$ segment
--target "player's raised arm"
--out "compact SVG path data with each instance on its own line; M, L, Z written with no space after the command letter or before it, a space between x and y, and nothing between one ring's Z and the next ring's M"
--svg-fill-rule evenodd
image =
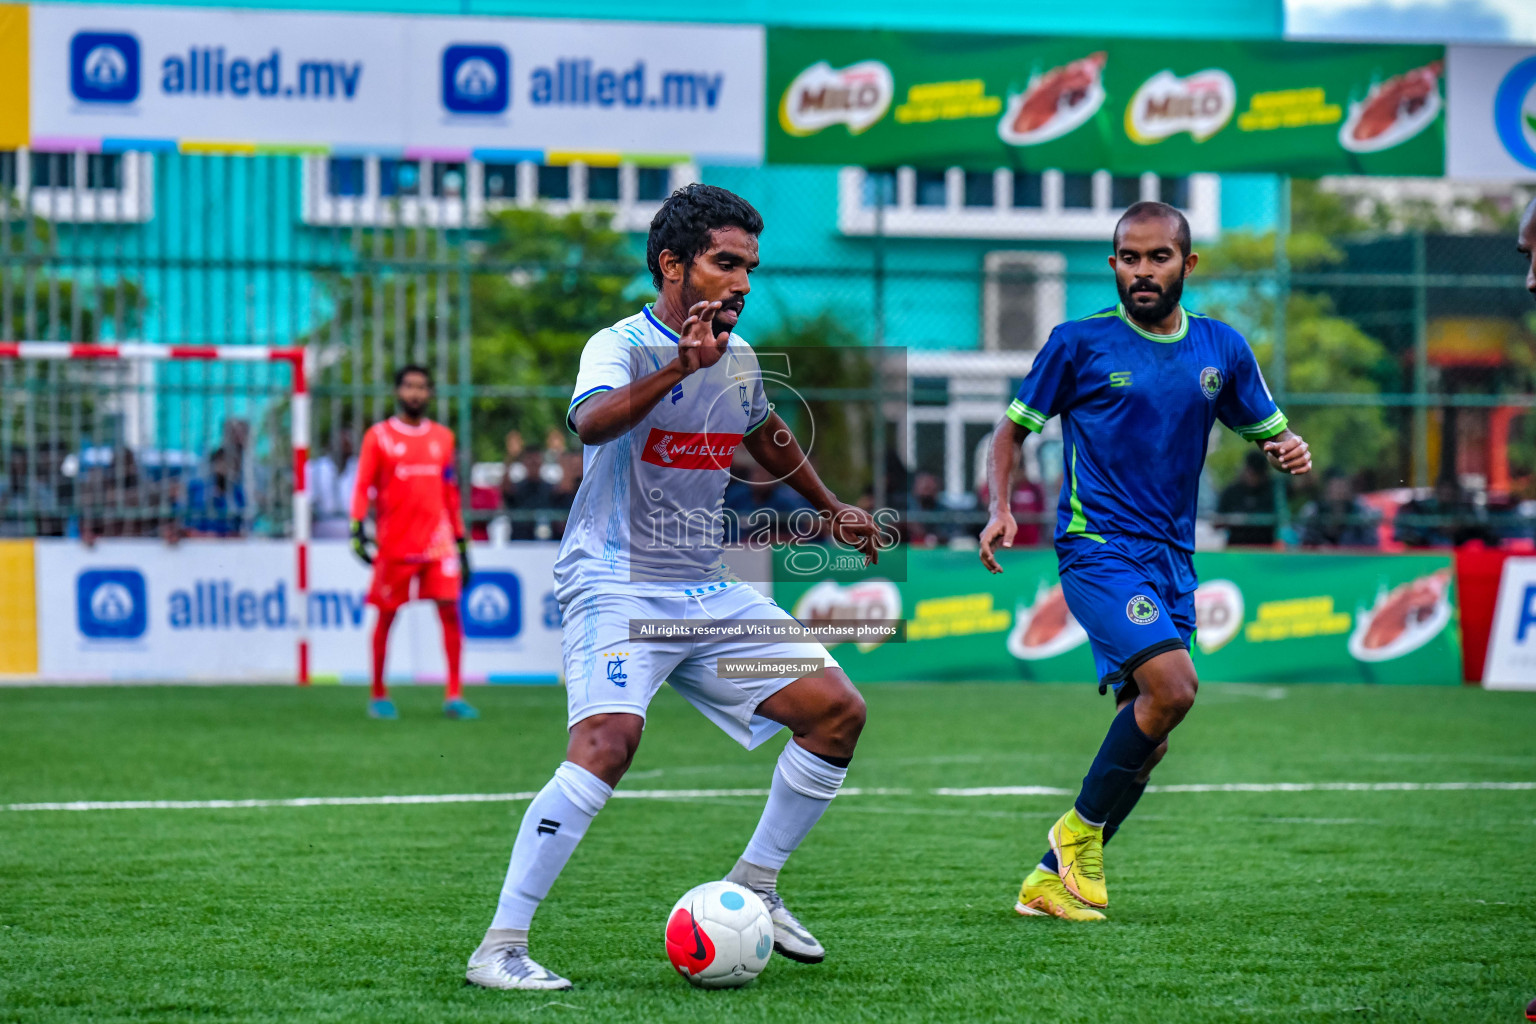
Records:
M752 457L774 478L786 482L812 505L828 523L837 542L864 553L868 564L877 564L879 555L879 529L869 512L839 500L822 481L789 428L777 413L770 411L763 423L745 436L744 443Z
M1013 484L1013 471L1018 459L1018 452L1029 429L1006 416L1001 417L993 433L990 448L988 467L988 481L990 500L990 517L980 536L980 556L984 565L995 575L1004 572L994 555L994 547L1001 541L1001 547L1011 547L1017 528L1010 506Z

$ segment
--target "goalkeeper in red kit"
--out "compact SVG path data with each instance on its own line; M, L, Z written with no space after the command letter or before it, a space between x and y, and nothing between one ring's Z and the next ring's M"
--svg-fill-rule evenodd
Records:
M469 568L455 464L455 437L449 429L424 417L433 392L432 376L426 368L411 364L400 369L394 378L398 414L369 428L362 443L351 510L352 545L358 556L374 568L368 600L379 611L372 640L372 691L367 713L373 718L394 719L399 715L388 695L384 679L388 634L399 608L410 600L434 600L442 625L447 668L444 714L451 719L476 719L479 713L462 698L460 670L462 635L458 604L462 584L468 580ZM377 551L373 550L362 523L373 503Z

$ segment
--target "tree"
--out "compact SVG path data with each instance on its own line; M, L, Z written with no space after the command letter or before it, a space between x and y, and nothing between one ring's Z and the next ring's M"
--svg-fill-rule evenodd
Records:
M1397 440L1382 406L1373 402L1391 357L1383 345L1348 319L1337 315L1329 296L1292 290L1285 300L1285 392L1357 393L1361 404L1287 408L1293 427L1310 442L1321 464L1357 473L1396 463ZM1211 315L1235 324L1245 333L1269 379L1274 382L1276 319L1281 306L1274 281L1276 233L1229 232L1215 245L1202 250L1202 273ZM1339 198L1317 190L1314 184L1298 182L1296 213L1286 249L1293 270L1314 271L1343 262L1343 255L1327 235L1348 232L1356 226ZM1219 480L1234 477L1247 446L1223 443L1212 454L1210 463Z

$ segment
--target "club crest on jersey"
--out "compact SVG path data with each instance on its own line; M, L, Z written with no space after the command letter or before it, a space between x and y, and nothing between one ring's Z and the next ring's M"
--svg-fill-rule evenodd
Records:
M727 469L744 435L733 433L688 432L665 432L652 427L642 453L642 462L669 468L696 470Z
M603 657L608 659L606 673L608 681L618 687L626 687L628 677L623 667L627 662L629 652L604 652Z
M1137 594L1127 604L1126 613L1130 621L1138 625L1147 625L1157 620L1160 614L1158 606L1147 595Z
M1200 371L1199 381L1203 394L1209 399L1214 399L1220 391L1222 384L1222 374L1217 368L1208 366Z
M738 391L741 407L744 413L750 414L750 404L748 386L744 380L738 383Z

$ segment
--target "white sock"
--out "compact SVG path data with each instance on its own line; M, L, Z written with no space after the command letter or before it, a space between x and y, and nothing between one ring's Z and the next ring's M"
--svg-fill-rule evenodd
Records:
M535 911L568 861L592 820L612 794L612 788L591 773L567 760L561 764L550 781L532 801L523 818L513 849L506 879L501 892L491 929L528 929Z
M847 769L832 765L806 750L792 739L786 745L778 760L765 810L741 859L746 865L773 870L773 878L820 818L844 781ZM743 870L740 863L732 875Z

